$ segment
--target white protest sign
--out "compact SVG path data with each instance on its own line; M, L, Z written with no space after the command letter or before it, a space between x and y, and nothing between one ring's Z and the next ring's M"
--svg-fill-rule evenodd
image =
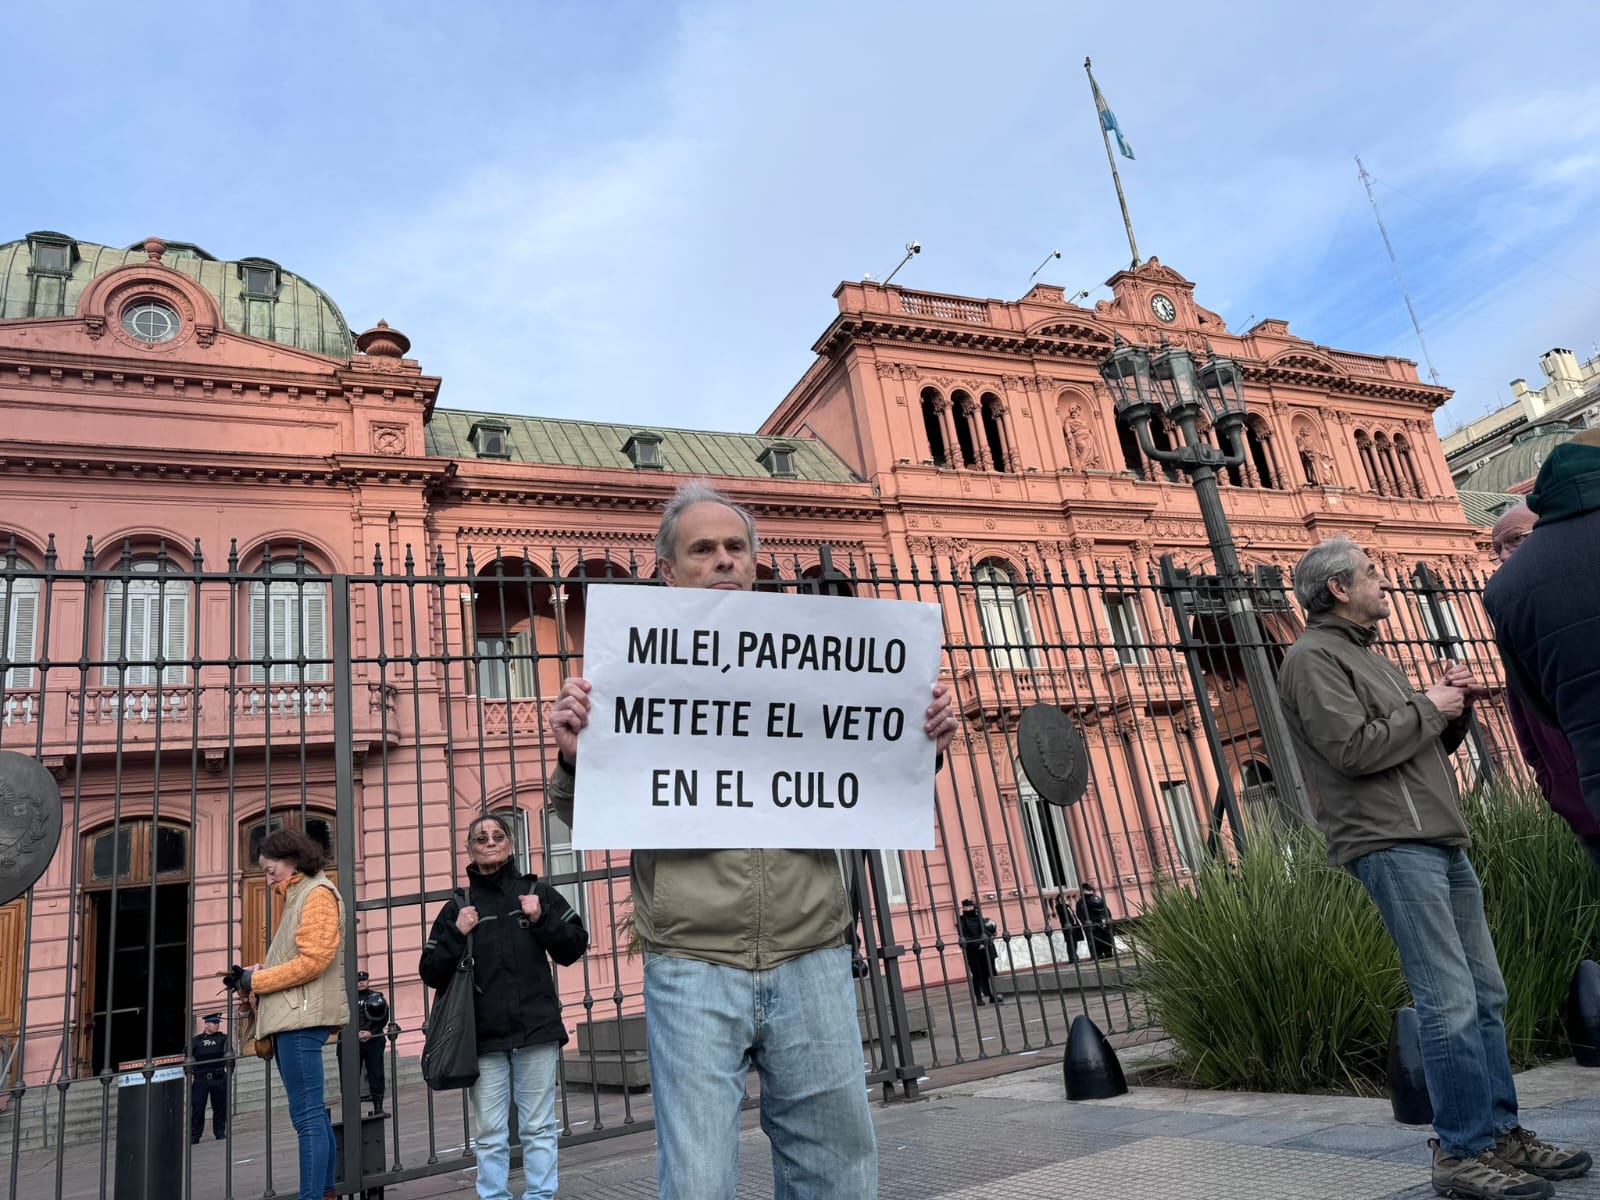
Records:
M935 746L923 729L941 654L941 614L937 604L698 589L592 585L588 588L584 643L585 674L592 684L589 724L580 736L572 840L576 849L858 848L933 849Z

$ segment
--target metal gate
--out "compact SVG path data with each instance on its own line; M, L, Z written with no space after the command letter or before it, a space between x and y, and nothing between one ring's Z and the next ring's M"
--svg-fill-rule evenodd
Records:
M591 929L590 953L557 976L573 1039L562 1057L559 1113L564 1146L650 1127L639 957L630 944L627 856L572 851L569 833L545 806L548 708L563 680L581 672L587 589L593 583L656 584L633 558L518 547L449 571L441 555L337 575L304 547L269 547L212 564L200 548L128 544L65 568L49 546L35 558L13 544L0 569L0 747L39 758L58 779L67 813L60 851L28 896L0 909L0 1153L9 1196L112 1196L118 1149L157 1131L148 1105L139 1128L121 1128L119 1086L141 1087L184 1057L199 1014L228 1004L218 981L229 964L259 962L274 915L253 851L274 827L297 827L325 845L347 906L348 990L361 969L390 1002L385 1040L386 1117L372 1122L353 1035L328 1050L329 1101L343 1129L372 1131L344 1141L342 1192L361 1192L472 1167L466 1096L424 1088L416 1066L430 997L415 969L431 920L462 877L466 823L481 812L502 812L516 832L518 859L560 888ZM939 775L935 851L840 856L854 903L864 1081L887 1101L954 1067L1059 1047L1079 1012L1122 1041L1153 1035L1138 995L1138 917L1157 886L1190 886L1207 855L1228 854L1280 803L1240 656L1257 649L1275 662L1300 626L1281 575L1262 569L1239 596L1199 570L1083 566L1029 554L962 562L932 551L904 564L822 548L761 561L759 588L938 602L944 615L944 680L953 687L964 726ZM227 1143L174 1146L188 1195L256 1197L293 1189L292 1133L276 1080L257 1059L233 1064ZM1424 685L1437 657L1468 658L1492 686L1501 682L1474 577L1441 577L1423 567L1400 590L1384 644ZM1016 766L1015 721L1036 702L1066 711L1089 743L1089 793L1071 808L1045 803ZM996 929L983 947L1004 1005L977 1005L956 920L967 896ZM1467 783L1515 763L1503 710L1484 704L1463 769ZM1244 600L1258 612L1262 645L1241 645L1228 615ZM1091 884L1106 913L1078 902Z

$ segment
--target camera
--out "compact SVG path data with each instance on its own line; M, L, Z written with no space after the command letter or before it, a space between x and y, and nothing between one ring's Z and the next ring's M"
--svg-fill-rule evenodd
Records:
M241 984L245 982L246 971L240 964L234 963L229 968L221 977L222 986L230 993L237 993L241 991Z

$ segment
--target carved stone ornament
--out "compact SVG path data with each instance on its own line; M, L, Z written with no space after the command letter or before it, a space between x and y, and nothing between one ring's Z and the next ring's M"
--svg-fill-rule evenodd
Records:
M59 790L49 771L37 760L14 751L0 751L0 904L4 904L24 894L41 877L56 851L61 832L62 806Z
M407 430L404 425L384 424L374 424L372 428L372 449L375 454L397 456L406 454Z

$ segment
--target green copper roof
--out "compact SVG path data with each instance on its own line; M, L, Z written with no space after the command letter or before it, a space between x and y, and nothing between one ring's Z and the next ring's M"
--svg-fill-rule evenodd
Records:
M623 448L634 434L658 436L661 470L705 476L768 478L771 474L759 456L772 446L788 446L794 450L794 478L816 482L859 482L847 464L816 439L711 432L439 409L435 410L426 431L426 452L433 456L469 459L477 457L470 430L480 422L496 423L508 429L506 447L509 461L562 466L638 469Z
M234 331L336 359L348 360L353 354L353 339L344 317L332 300L319 288L266 259L249 258L242 261L248 266L269 268L278 277L275 297L246 296L241 263L219 260L190 243L167 242L162 264L189 275L218 300L225 324ZM94 277L119 267L148 261L142 245L121 249L65 238L57 233L31 236L72 242L75 249L68 277L35 271L31 238L0 244L0 320L73 316L82 291Z
M1458 494L1465 516L1471 524L1490 529L1504 512L1526 498L1518 495L1468 490L1462 490Z
M1502 492L1508 487L1535 477L1544 461L1555 447L1571 439L1578 431L1558 424L1531 426L1518 433L1512 443L1462 480L1460 485L1469 490L1484 492Z

